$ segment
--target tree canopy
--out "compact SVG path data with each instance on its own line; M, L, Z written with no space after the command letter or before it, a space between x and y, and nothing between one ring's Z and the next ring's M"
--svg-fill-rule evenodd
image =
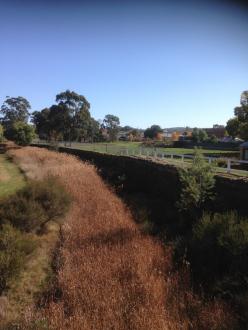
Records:
M107 114L104 119L103 122L103 126L107 131L109 135L110 140L113 141L117 139L117 134L119 130L120 121L118 117L114 115L110 114Z
M27 123L19 121L20 122L15 122L12 127L12 140L17 144L22 145L26 145L30 144L35 137L35 130L33 126Z
M163 132L162 128L158 125L152 125L151 127L146 129L144 132L144 137L147 138L153 139L157 138L158 134Z
M197 143L203 142L207 140L208 138L208 136L205 130L196 128L194 128L192 132L192 140Z
M57 139L68 141L93 141L100 138L100 133L99 124L95 119L91 117L90 110L90 104L84 96L73 91L67 90L56 95L56 100L57 104L52 105L50 108L46 108L40 111L33 112L32 120L36 127L37 132L40 138L52 140L51 139L59 140Z
M240 106L235 107L234 110L234 114L235 116L229 120L228 120L226 128L229 135L233 137L240 137L241 139L248 140L248 91L245 91L241 93L240 102Z
M17 97L6 97L6 99L1 107L0 113L2 114L3 118L3 123L7 123L12 124L15 122L19 121L23 122L27 122L29 117L29 110L31 107L29 102L23 97L19 96Z

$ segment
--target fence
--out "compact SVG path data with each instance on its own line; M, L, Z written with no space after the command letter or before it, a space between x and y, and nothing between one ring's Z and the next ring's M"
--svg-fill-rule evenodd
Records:
M142 147L121 147L117 145L113 145L104 143L90 144L92 143L76 143L74 142L70 143L60 142L55 146L65 146L69 148L80 149L80 150L91 151L110 154L146 158L162 161L176 165L189 164L195 156L187 154L183 154L167 153L162 151L158 148ZM215 167L218 172L230 173L235 174L241 176L248 176L248 161L239 160L230 158L222 157L212 157L208 156L203 158ZM36 143L45 144L49 144L44 141L36 141ZM221 161L223 167L218 166ZM245 168L238 168L243 166Z
M238 160L229 158L213 157L203 157L208 163L213 164L219 171L220 169L222 173L224 171L227 173L234 173L242 175L243 174L248 176L248 161ZM166 161L171 160L172 162L176 160L177 161L186 162L187 160L191 161L194 157L193 155L181 154L166 153L162 152L158 152L155 150L149 150L140 148L139 152L135 150L129 150L128 148L125 150L120 151L120 155L133 156L143 156L150 157L155 159L166 160ZM236 167L244 164L247 164L247 169L238 170L231 167L234 165ZM218 161L222 160L221 161L227 165L223 168L218 167Z

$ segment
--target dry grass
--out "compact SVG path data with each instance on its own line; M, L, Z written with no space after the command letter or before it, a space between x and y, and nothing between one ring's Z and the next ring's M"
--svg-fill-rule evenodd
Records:
M157 241L139 232L129 212L121 201L103 182L96 172L94 167L81 162L72 156L57 153L42 149L28 147L22 149L10 151L10 153L30 178L41 179L48 175L54 175L58 177L72 195L74 200L72 208L67 216L63 231L62 245L59 251L60 261L57 276L57 283L60 293L59 299L50 299L43 310L39 310L36 319L42 314L46 319L50 329L70 329L91 330L113 329L117 330L160 329L223 329L230 328L231 321L224 307L220 303L204 304L189 291L188 270L181 274L171 274L171 252L169 248L165 251Z

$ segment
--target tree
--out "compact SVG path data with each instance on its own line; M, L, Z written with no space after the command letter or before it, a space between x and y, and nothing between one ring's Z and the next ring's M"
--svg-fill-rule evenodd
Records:
M30 144L35 137L35 130L33 126L24 122L20 122L22 121L18 122L15 122L13 125L11 130L12 134L12 140L16 143L20 145L26 145Z
M192 132L192 140L197 143L203 142L207 140L208 138L208 136L205 130L196 128L194 128Z
M248 91L244 91L241 93L240 104L244 106L248 106Z
M100 130L100 125L98 121L91 117L90 124L88 132L88 136L91 140L92 142L97 141L97 142L102 140L102 138Z
M201 129L199 131L199 138L200 142L203 142L207 140L208 138L208 136L205 130Z
M57 104L52 105L50 108L41 110L43 111L33 113L32 121L35 125L40 138L45 138L50 140L54 140L62 139L72 141L72 140L81 141L89 140L92 141L98 138L99 132L99 125L91 116L89 111L90 105L84 96L69 90L64 91L56 96L56 100Z
M34 124L36 128L36 131L39 136L40 139L49 139L50 135L50 119L49 121L50 110L49 108L45 108L44 110L38 111L33 112L32 116L32 120L31 120Z
M12 124L15 122L19 121L23 122L27 122L29 117L29 111L28 111L31 107L29 102L23 97L20 96L16 97L6 97L6 99L1 107L0 113L3 115L3 122Z
M114 115L109 114L107 115L106 115L103 121L103 126L107 131L109 135L110 141L115 141L117 138L117 134L119 130L120 121L118 117Z
M144 137L147 138L153 139L157 138L158 134L163 132L162 128L158 125L152 125L151 127L146 129L144 132Z
M180 198L180 201L176 204L180 210L193 210L200 211L205 202L214 198L213 190L215 183L213 168L209 163L205 161L202 153L199 149L195 149L195 152L192 164L189 168L179 170L179 176L182 187Z
M84 96L76 93L73 91L67 90L61 93L56 96L56 102L58 102L58 106L62 107L68 111L64 113L64 136L71 140L76 140L80 141L83 140L92 139L92 132L95 131L97 126L90 114L90 104Z
M237 136L239 135L240 125L239 121L237 117L235 117L230 119L229 119L226 126L226 129L228 133L233 139Z
M227 122L227 124L226 128L228 132L232 137L237 136L243 139L247 140L248 138L248 91L244 91L241 95L240 100L240 106L234 108L234 113L235 117L231 119Z

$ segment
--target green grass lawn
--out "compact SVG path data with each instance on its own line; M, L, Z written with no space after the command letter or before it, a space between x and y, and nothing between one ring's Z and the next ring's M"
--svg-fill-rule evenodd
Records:
M0 198L9 195L13 193L17 190L21 188L25 185L25 180L24 176L16 165L8 159L6 155L2 154L0 154Z
M117 141L119 142L107 143L73 143L72 142L71 147L83 150L95 151L105 153L117 153L127 149L132 152L134 152L140 150L140 148L153 151L155 149L152 147L144 147L141 142L131 142ZM165 148L157 147L156 150L157 152L161 152L165 153L182 155L183 154L192 154L194 153L194 149L186 148ZM203 152L205 154L211 154L232 153L237 154L237 151L216 150L212 149L204 149Z

